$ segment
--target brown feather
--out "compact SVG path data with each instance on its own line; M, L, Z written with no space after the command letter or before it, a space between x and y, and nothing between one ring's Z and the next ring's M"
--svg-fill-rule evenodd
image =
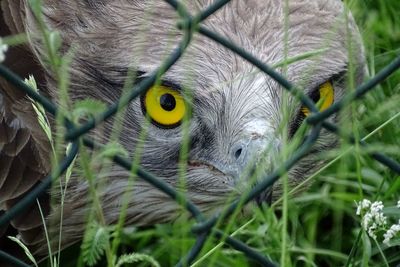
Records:
M22 230L19 232L22 240L25 244L33 245L37 244L41 241L43 232L43 227L41 226L34 228L27 231Z
M29 141L31 136L30 131L27 129L23 129L23 128L18 130L16 136L13 141L6 144L5 144L1 152L9 156L17 156Z
M15 217L11 224L16 229L24 231L28 231L37 227L42 226L42 220L38 206L35 200L35 205L34 205L22 214ZM20 201L23 196L21 197L10 200L6 202L6 207L9 208L13 206ZM44 214L47 214L49 210L49 203L46 202L48 201L41 201L41 208Z
M9 170L7 179L5 181L0 189L0 203L1 203L11 198L13 198L12 194L17 188L23 178L23 174L26 167L24 163L18 157L14 157L12 164Z
M23 23L21 11L23 10L21 1L19 0L3 0L5 1L1 1L1 7L3 12L4 18L10 30L13 34L20 33L24 32L24 28Z
M11 127L10 128L8 124L6 124L5 119L0 119L0 146L12 142L12 141L15 137L17 133L17 128Z
M32 182L36 181L36 182L40 181L43 177L43 173L40 173L31 169L30 167L26 166L20 182L12 194L13 197L19 197L28 191L28 190L32 188Z
M6 155L0 153L0 188L2 188L2 187L5 182L9 172L11 165L13 161L13 158Z

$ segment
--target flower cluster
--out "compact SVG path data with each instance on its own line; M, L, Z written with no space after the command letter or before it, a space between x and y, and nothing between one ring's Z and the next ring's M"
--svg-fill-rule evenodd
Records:
M396 236L400 231L400 219L398 223L399 224L396 224L392 225L390 229L384 234L384 238L383 243L387 245L389 245L390 240Z
M395 237L400 236L400 219L398 224L393 224L388 230L387 222L387 218L383 212L384 205L383 205L382 201L371 202L369 199L365 199L357 203L357 209L356 214L361 216L361 225L363 229L367 232L370 237L376 240L377 238L377 233L383 231L385 232L383 236L383 243L388 246L390 245L390 240ZM397 207L400 208L400 199L397 203Z
M5 59L5 54L8 49L8 45L3 43L3 41L1 37L0 39L0 63L4 61Z
M372 204L370 200L365 199L358 204L357 215L362 215L362 221L361 223L364 230L368 232L368 234L371 238L375 239L377 238L376 233L378 230L385 227L387 223L387 219L384 215L382 211L384 206L381 201L373 202Z

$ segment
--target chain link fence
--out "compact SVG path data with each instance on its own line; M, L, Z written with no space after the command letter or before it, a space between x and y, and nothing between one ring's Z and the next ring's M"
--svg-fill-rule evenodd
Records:
M183 54L189 45L194 34L200 34L224 46L240 56L274 79L277 83L299 99L312 113L304 121L312 127L310 131L301 144L293 154L273 172L265 177L250 191L234 201L227 209L208 218L190 200L163 181L140 167L136 168L136 175L160 190L185 208L195 219L197 223L192 228L192 232L196 237L196 241L185 257L180 260L176 266L188 266L199 254L207 239L212 236L239 251L262 266L278 266L266 256L238 240L229 236L215 227L218 221L229 218L237 208L242 206L254 199L270 187L287 171L308 153L318 138L320 132L323 128L338 135L352 143L358 142L363 146L369 146L365 142L361 142L350 136L346 136L341 132L339 127L325 120L331 115L338 112L351 102L360 98L400 68L400 56L373 77L324 111L320 112L312 100L271 67L222 36L202 26L202 21L227 4L230 0L218 0L201 12L195 15L190 14L180 2L172 0L164 0L175 9L182 19L176 26L184 33L180 44L162 64L162 65L149 76L136 85L128 94L112 105L103 113L81 125L74 124L66 118L64 118L66 128L65 141L72 143L72 147L53 173L47 177L12 208L0 217L0 227L6 224L16 216L36 203L36 199L47 191L52 183L58 179L67 169L79 152L79 140L82 140L84 145L92 149L102 146L101 145L84 136L100 123L110 118L117 113L120 108L125 106L148 90ZM26 84L23 80L3 65L0 65L0 75L17 88L42 105L46 111L54 116L58 115L59 108L48 99L40 95ZM394 160L380 153L371 152L371 157L400 175L400 164ZM24 267L29 265L3 251L0 251L0 259L15 265ZM111 159L117 164L128 170L132 169L131 160L119 156L115 156Z

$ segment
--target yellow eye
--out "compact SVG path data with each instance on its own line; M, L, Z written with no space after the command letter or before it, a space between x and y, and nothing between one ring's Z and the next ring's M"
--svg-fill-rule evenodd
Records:
M186 109L185 102L181 94L177 91L165 86L161 85L156 85L151 87L142 98L142 108L144 112L148 115L154 124L161 127L171 128L176 127L180 124L185 114Z
M329 81L321 85L320 85L319 89L314 96L312 94L311 98L313 99L320 111L323 111L330 107L333 103L334 99L334 89L332 83ZM306 107L301 107L301 111L305 116L309 116L311 114L310 110Z

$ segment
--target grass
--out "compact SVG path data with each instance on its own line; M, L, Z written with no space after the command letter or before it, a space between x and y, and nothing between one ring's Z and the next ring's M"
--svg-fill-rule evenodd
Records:
M393 208L400 198L400 176L377 162L367 154L365 150L383 152L400 161L400 75L398 71L374 90L366 95L362 100L352 103L348 108L351 118L343 123L350 132L370 145L367 149L344 142L335 150L322 155L332 160L325 167L310 177L313 182L311 189L299 195L293 193L292 189L288 188L283 198L270 207L256 208L252 209L252 218L235 217L225 224L221 221L220 226L226 234L230 234L261 252L275 262L280 262L282 266L395 266L400 263L400 239L394 241L397 246L389 247L382 245L382 237L375 242L360 228L360 217L356 216L356 202L365 199L384 201L389 219L394 221L400 219L400 209ZM78 245L62 253L61 258L57 260L51 260L51 266L76 266L77 255L81 255L78 261L80 266L100 260L98 265L111 266L125 266L153 266L172 266L184 256L195 241L190 232L194 220L181 219L172 224L166 224L145 228L130 227L122 228L122 222L114 228L108 227L102 218L101 206L94 185L90 193L96 206L90 218L97 218L97 224L88 225L84 243L90 248L83 252ZM369 71L372 76L400 55L400 20L398 16L400 2L395 0L346 1L349 8L353 13L364 39ZM241 253L209 237L204 248L191 266L258 266L255 262L248 259ZM67 96L68 84L65 70L70 58L57 59L57 46L51 43L59 37L47 32L43 24L40 29L45 37L50 63L58 77L63 94L63 107L69 107ZM90 168L90 158L86 152L79 159L79 163L89 181L93 183L93 172ZM62 147L54 146L58 157L64 152ZM125 153L119 148L111 147L112 153ZM102 245L96 244L92 240L101 240ZM138 160L135 154L135 167ZM123 210L121 218L125 215Z

